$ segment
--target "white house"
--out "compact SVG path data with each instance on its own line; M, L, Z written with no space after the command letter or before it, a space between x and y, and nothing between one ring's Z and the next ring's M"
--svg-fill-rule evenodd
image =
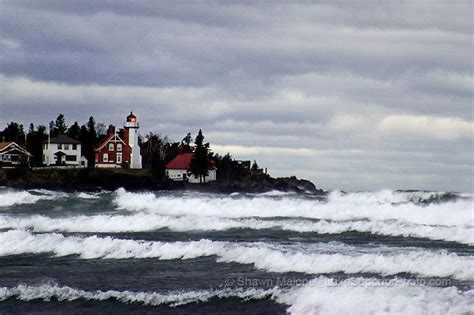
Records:
M192 158L194 154L192 153L183 153L175 157L172 161L167 164L166 169L169 178L175 181L186 181L190 183L200 183L199 176L195 175L188 174ZM205 177L204 182L216 181L216 168L211 160L208 165L208 169L209 175Z
M47 166L53 165L58 166L80 166L87 167L87 159L81 155L81 150L82 142L64 135L58 135L58 136L42 142L43 146L43 157L42 155L43 164Z

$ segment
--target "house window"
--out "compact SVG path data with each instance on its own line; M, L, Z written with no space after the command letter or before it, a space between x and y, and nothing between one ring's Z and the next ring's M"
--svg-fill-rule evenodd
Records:
M77 161L77 159L76 155L66 155L66 161Z
M69 144L64 144L64 150L69 150Z
M62 149L62 144L58 144L58 149L62 150L60 149Z
M113 143L109 143L108 147L109 151L114 151L114 144Z
M122 153L117 153L117 163L122 163Z
M108 155L109 154L105 153L103 155L103 160L104 162L108 162Z
M122 145L123 144L119 143L117 145L117 151L120 152L122 151Z
M77 150L77 144L73 144L72 146L72 150Z

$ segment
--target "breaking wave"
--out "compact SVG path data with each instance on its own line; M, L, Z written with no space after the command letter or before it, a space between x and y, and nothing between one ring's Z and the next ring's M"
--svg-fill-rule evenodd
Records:
M474 258L470 256L460 256L442 251L434 252L424 250L410 251L405 251L401 249L397 252L379 253L358 253L354 251L348 251L344 254L338 253L325 253L324 248L318 252L308 253L308 249L299 250L294 247L263 243L234 243L205 240L182 242L163 242L128 240L109 237L100 238L96 236L86 237L71 236L67 237L57 233L39 234L33 234L27 231L12 230L0 233L0 256L4 256L31 253L37 254L44 253L53 253L57 256L77 255L83 259L103 259L154 258L164 260L197 258L203 256L217 256L217 262L234 262L244 264L253 264L256 268L274 272L299 272L311 274L321 274L343 272L348 274L367 273L376 273L384 275L393 275L401 273L409 273L429 277L450 277L461 280L474 280Z
M414 224L398 221L369 221L365 220L353 221L337 221L323 220L317 221L300 218L277 219L239 218L188 216L177 217L160 215L152 213L135 213L130 215L115 215L107 214L88 216L83 215L60 218L52 218L47 216L37 215L26 217L20 217L0 216L0 229L27 229L37 232L93 232L104 233L137 232L151 231L166 228L177 232L190 231L222 231L232 229L251 229L255 230L268 229L278 229L303 233L338 234L350 231L354 231L379 235L393 236L414 237L436 240L451 241L474 246L474 228L458 226L435 226Z
M474 291L458 291L455 287L440 288L424 286L411 286L405 281L397 281L385 286L373 286L336 284L329 278L321 276L310 281L307 285L284 289L276 287L268 290L251 288L247 289L240 288L234 289L227 288L218 290L182 291L162 293L154 292L140 292L111 290L105 291L88 291L55 284L47 284L34 286L26 285L0 288L0 301L12 298L23 301L40 300L47 302L53 299L60 301L72 301L80 299L95 301L113 300L125 304L138 303L144 305L166 305L172 307L182 306L191 303L204 303L212 299L238 298L243 300L272 299L278 303L289 306L287 311L292 314L350 314L356 310L361 313L389 313L412 314L432 313L443 314L466 314L474 312ZM349 278L348 283L366 283L376 279Z
M35 195L34 195L27 191L20 191L4 190L0 190L0 207L7 207L20 204L30 204L35 203L43 197Z
M102 301L112 299L124 303L141 303L145 305L167 305L174 307L195 302L205 302L212 298L226 298L235 297L246 300L268 298L277 290L261 290L257 289L239 290L232 290L228 289L211 291L194 291L182 292L180 291L167 293L147 292L118 291L114 290L102 291L88 291L76 289L66 286L62 286L47 284L36 286L20 285L10 288L6 287L0 288L0 301L10 298L14 298L24 301L29 301L37 299L48 301L54 298L60 301L71 301L79 299Z
M474 290L461 292L454 287L441 288L410 285L409 282L396 280L382 286L377 285L377 279L357 278L351 278L341 284L331 285L332 279L320 277L313 280L307 285L279 294L275 300L280 303L290 305L287 311L292 314L351 314L355 313L366 314L472 314L474 310Z
M409 198L402 194L400 198L393 192L382 198L385 193L360 193L348 194L334 193L329 196L326 202L302 198L296 198L286 197L281 199L264 197L258 198L241 198L210 196L186 196L182 198L178 198L171 196L158 196L153 193L132 193L119 188L113 202L121 209L132 211L145 211L165 215L183 215L237 218L244 217L299 217L337 221L360 220L382 221L395 220L408 223L428 225L473 227L473 221L472 211L474 202L471 198L441 203L434 203L427 205L400 201Z

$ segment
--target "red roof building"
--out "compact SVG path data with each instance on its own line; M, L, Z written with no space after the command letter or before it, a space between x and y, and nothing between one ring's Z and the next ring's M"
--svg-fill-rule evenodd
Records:
M192 183L199 183L200 181L198 176L189 174L188 173L194 153L184 153L177 156L170 162L166 166L166 170L169 178L176 181L186 181ZM204 182L215 181L216 179L216 168L213 161L209 161L208 167L209 175L205 177Z
M115 132L115 128L109 128L108 134L108 138L101 144L95 149L95 163L96 167L109 168L113 168L122 167L123 163L130 164L130 156L131 150L130 146L119 137Z
M131 113L127 117L124 126L124 139L122 139L116 134L115 127L111 126L108 131L108 138L95 149L95 166L103 168L117 168L125 166L132 169L142 169L142 158L138 138L138 133L139 125L136 116Z

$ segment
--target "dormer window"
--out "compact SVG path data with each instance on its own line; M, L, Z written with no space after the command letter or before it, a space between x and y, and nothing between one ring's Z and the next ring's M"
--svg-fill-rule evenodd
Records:
M109 151L114 151L114 144L113 143L109 143L108 147Z

